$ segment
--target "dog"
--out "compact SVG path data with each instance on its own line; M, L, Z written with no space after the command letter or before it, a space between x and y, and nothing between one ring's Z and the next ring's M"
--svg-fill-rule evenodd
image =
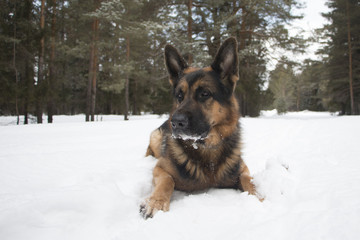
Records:
M152 155L157 159L157 163L153 170L153 182L154 188L151 196L140 205L140 213L145 219L153 217L158 210L169 211L171 197L174 190L189 192L204 190L210 188L230 188L239 189L255 195L256 191L248 168L241 157L241 146L239 121L240 115L238 103L234 93L235 86L239 78L238 65L237 42L235 38L228 38L219 48L215 58L210 67L200 68L194 68L189 66L176 48L171 45L165 45L165 62L168 73L174 99L173 108L168 119L157 129L151 133L150 140L146 156Z

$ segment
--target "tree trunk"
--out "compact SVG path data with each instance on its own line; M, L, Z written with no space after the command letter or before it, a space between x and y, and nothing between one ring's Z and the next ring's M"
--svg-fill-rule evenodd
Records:
M34 78L33 63L28 57L25 61L25 88L24 107L24 124L28 124L29 122L29 107L31 100L32 91L34 83Z
M192 8L193 2L192 0L188 0L188 20L187 31L188 43L190 44L190 48L188 56L188 64L191 65L193 61L192 46L192 21L193 23L192 14Z
M137 105L137 96L138 82L136 78L133 79L134 84L133 95L133 110L132 114L135 115L139 115L139 113Z
M15 74L15 110L17 118L17 125L19 125L20 120L18 106L18 71L16 65L16 41L14 41L13 44L13 66ZM17 32L16 27L17 27L16 22L16 0L14 3L14 22L13 26L14 32L14 40L15 40L17 36Z
M129 73L126 73L125 86L125 107L124 120L129 120L128 116L129 106ZM127 63L129 63L130 57L130 40L128 35L126 38L126 57Z
M353 84L353 79L352 60L352 47L351 36L350 19L349 4L348 0L346 0L346 6L347 24L347 31L348 45L349 63L349 79L350 97L351 113L352 115L355 114L354 107L354 103Z
M212 11L213 23L216 30L217 31L213 30L213 36L211 36L208 42L210 43L210 45L208 44L209 53L212 58L215 58L217 52L220 46L221 42L221 36L220 29L218 25L220 24L219 13L219 8L214 8L210 11Z
M94 53L94 49L95 47L93 42L91 42L90 47L90 56L89 71L88 82L87 93L86 110L86 121L90 121L91 103L92 84L92 79L93 69ZM94 22L93 21L92 26L94 26ZM93 30L93 27L92 28Z
M48 117L48 123L52 123L53 121L54 107L55 83L55 68L54 64L55 58L55 45L56 25L56 0L52 0L52 5L53 3L52 10L52 15L51 36L51 50L50 55L49 74L48 95L48 103L47 107Z
M241 51L245 49L246 45L246 28L248 12L246 11L245 7L241 7L242 11L242 16L240 28L240 31L237 31L237 34L239 38L240 43L239 46L239 50ZM251 37L250 35L249 37Z
M300 100L301 96L300 87L298 83L297 92L296 105L297 111L300 111Z
M205 31L206 35L205 41L208 48L208 52L211 57L215 58L217 51L220 46L221 37L220 28L217 27L219 23L219 19L218 14L219 9L217 8L209 8L209 11L211 11L213 20L213 27L209 25L209 23L206 15L205 13L200 11L199 13L201 16L201 21L204 26ZM213 29L215 27L216 31Z
M32 101L34 82L34 65L33 58L30 56L25 56L24 77L25 92L24 93L24 124L28 124L29 122L28 118L29 110ZM31 22L32 14L32 6L33 2L28 0L29 1L25 1L24 13L24 19L25 19L29 22ZM28 40L30 40L32 35L31 30L30 28L27 28L26 32L26 36ZM30 50L31 48L31 41L26 41L24 44L25 49Z
M92 36L90 54L89 76L88 79L87 100L86 121L90 121L89 120L93 121L95 120L94 116L95 114L96 96L96 86L97 64L97 47L98 35L99 21L96 17L93 21L92 26ZM100 1L96 1L97 5Z
M94 121L95 110L96 104L96 91L97 79L98 61L98 49L97 45L98 39L98 35L99 21L97 18L95 21L95 45L94 52L93 71L92 79L91 104L91 121Z
M41 36L40 41L39 59L38 64L38 75L36 89L36 109L37 123L42 123L43 105L43 98L44 100L43 91L44 62L45 42L45 30L44 32L45 24L45 0L41 1L40 23Z

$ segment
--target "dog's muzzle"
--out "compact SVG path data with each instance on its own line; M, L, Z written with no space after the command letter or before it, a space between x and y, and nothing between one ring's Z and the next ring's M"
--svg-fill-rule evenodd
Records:
M204 140L207 137L208 133L208 129L206 129L202 126L201 125L197 126L193 126L195 125L189 121L191 121L187 115L183 113L177 113L173 115L171 119L172 135L174 138L178 138L184 140L191 140L195 142L200 140Z

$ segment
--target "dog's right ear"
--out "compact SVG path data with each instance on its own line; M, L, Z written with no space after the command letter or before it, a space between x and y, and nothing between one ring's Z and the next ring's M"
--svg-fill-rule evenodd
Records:
M218 51L214 61L211 66L216 72L220 74L221 80L224 85L233 92L235 88L236 83L239 77L237 43L236 38L232 37L224 41L224 42L220 47Z
M170 78L170 82L174 88L175 88L183 73L184 69L186 69L188 66L186 62L176 48L171 45L166 45L165 48L165 59L166 67L168 71Z

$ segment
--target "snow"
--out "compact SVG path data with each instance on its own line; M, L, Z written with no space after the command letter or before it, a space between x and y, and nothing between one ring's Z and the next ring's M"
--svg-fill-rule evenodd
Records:
M200 135L198 136L189 135L181 134L179 136L175 136L173 133L172 137L174 138L181 139L185 141L188 141L189 140L193 142L192 145L192 146L194 149L198 149L197 142L203 140L207 138L205 136L205 138Z
M158 212L153 219L143 220L139 213L139 205L151 192L152 169L157 161L151 157L144 157L151 131L162 124L165 118L152 115L132 117L130 121L123 121L121 116L100 116L98 122L84 123L84 116L55 116L54 124L14 126L15 118L0 117L0 138L0 240L35 239L112 239L273 239L358 239L360 235L360 150L359 146L360 126L360 117L347 116L339 117L327 113L303 112L278 115L273 111L267 111L258 118L242 118L243 157L254 177L254 181L265 200L261 202L255 197L236 190L214 189L190 194L176 191L173 196L169 212Z

